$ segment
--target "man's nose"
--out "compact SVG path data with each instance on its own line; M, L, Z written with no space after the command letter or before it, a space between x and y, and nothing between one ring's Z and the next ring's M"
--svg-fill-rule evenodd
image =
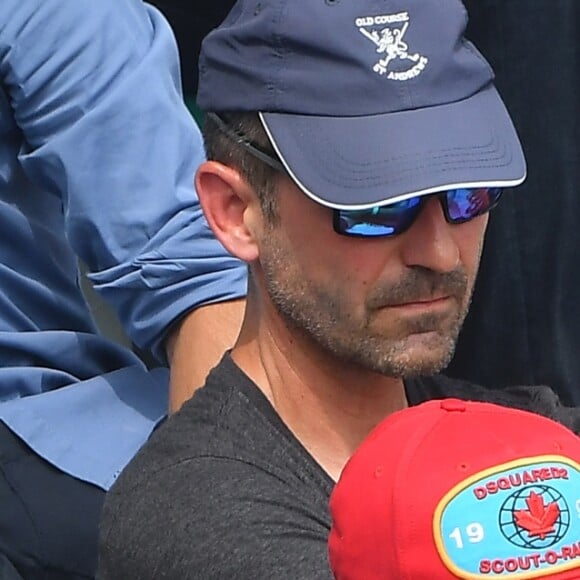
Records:
M450 224L446 221L441 202L437 196L433 196L425 201L419 215L408 231L403 234L405 238L402 246L403 258L407 266L420 266L438 272L449 272L456 269L460 261L460 252L454 236L452 234L452 228L457 226Z

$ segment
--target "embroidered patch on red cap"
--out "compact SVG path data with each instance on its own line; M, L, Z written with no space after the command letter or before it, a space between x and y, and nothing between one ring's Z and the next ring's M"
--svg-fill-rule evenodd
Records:
M580 465L568 458L557 456L540 456L503 464L471 476L448 492L439 503L434 514L433 531L438 552L446 567L461 578L472 579L502 578L528 580L578 568L580 577Z

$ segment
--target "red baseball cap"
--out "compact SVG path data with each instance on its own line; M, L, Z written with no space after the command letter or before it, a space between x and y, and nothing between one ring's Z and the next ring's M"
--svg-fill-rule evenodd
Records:
M558 423L533 413L486 403L446 399L431 401L394 413L375 428L347 464L331 496L330 505L333 523L329 539L329 556L334 575L339 580L401 580L486 579L493 578L526 580L539 578L580 579L580 437Z

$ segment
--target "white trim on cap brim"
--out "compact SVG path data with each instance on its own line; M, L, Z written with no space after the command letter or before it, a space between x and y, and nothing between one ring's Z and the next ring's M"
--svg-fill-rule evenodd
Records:
M279 159L293 181L299 188L304 193L314 201L326 207L342 210L362 210L383 205L388 205L408 199L413 197L427 195L451 189L462 188L499 187L501 188L514 187L521 184L526 179L527 173L524 169L523 175L513 179L488 179L472 181L453 181L424 189L408 191L394 196L390 196L381 201L376 201L354 204L350 204L338 203L322 199L307 187L301 181L292 170L288 164L277 143L262 112L260 112L259 117L263 127Z

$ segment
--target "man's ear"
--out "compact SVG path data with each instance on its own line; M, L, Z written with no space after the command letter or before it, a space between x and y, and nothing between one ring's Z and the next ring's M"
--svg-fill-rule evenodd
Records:
M252 226L259 208L257 197L249 185L236 169L230 167L214 161L206 161L198 168L195 178L195 185L204 214L215 236L230 253L246 262L250 262L256 260L258 256L258 249Z

